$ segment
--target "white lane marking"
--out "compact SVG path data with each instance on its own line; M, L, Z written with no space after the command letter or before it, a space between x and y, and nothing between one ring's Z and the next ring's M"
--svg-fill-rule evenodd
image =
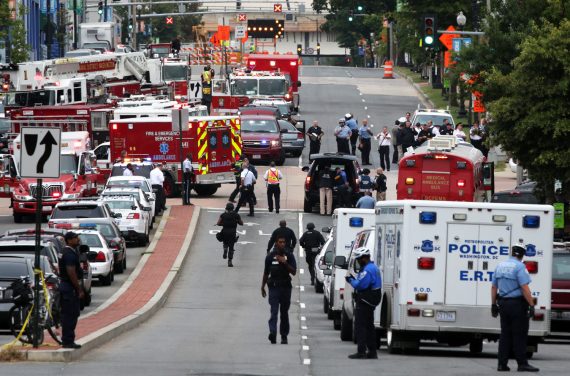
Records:
M368 107L366 106L363 108L366 110L368 110Z
M269 236L272 234L268 233L263 233L263 231L261 230L259 230L259 235L262 236Z
M304 286L299 286L300 290L300 291L304 291L305 290Z
M304 269L300 269L299 272L300 270L300 274L304 274Z
M303 335L302 338L302 340L306 340L309 338L305 335Z
M302 309L306 308L306 307L305 303L300 303L300 308Z
M362 92L359 92L359 95L362 96L363 95Z
M301 316L301 321L306 321L306 317L305 316Z
M308 347L310 346L304 345L302 346L302 350L307 351L309 351L310 348Z
M309 365L311 364L311 360L307 358L308 359L304 359L303 362L304 365Z
M302 331L303 330L307 330L309 328L306 326L301 326Z
M362 102L365 102L365 99L363 97Z
M300 168L304 167L302 165L302 155L300 155L298 159L298 167Z
M300 238L303 233L303 213L299 213L298 216L298 223L299 229L298 227L299 233L298 237L299 236ZM304 257L304 252L303 248L299 245L299 257L300 259ZM303 274L303 269L300 269L300 273Z
M367 115L367 118L371 118L371 116L369 115Z

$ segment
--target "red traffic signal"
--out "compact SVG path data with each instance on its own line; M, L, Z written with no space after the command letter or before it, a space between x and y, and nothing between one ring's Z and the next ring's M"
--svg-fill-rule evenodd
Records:
M173 22L173 17L166 17L166 24L171 24L172 26Z

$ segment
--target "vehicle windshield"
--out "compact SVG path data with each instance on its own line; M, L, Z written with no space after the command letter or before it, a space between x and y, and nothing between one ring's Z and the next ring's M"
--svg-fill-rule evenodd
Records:
M258 95L258 80L251 78L243 78L239 79L235 79L231 81L231 91L232 95L248 95L246 96Z
M74 51L70 51L65 54L65 57L74 57L89 56L93 55L93 54L91 50L76 50Z
M63 174L73 174L77 172L77 159L75 155L61 155L60 160L60 173Z
M5 105L18 106L24 106L22 107L41 105L50 105L50 92L46 90L37 90L35 91L23 92L7 93L5 101Z
M287 83L285 79L281 78L277 79L259 79L259 95L276 96L284 96L287 92Z
M274 105L280 110L281 114L285 115L289 114L290 110L290 108L288 104L286 103L278 104Z
M99 206L89 205L75 205L73 206L63 206L57 207L53 210L52 214L51 219L59 219L82 218L104 218L104 213L103 209Z
M133 164L133 169L134 171L133 175L137 176L141 176L146 178L150 178L150 171L153 169L151 165L141 165ZM113 167L111 172L111 176L124 176L123 173L126 168L126 164L125 166L115 166Z
M241 132L248 133L256 132L259 133L278 133L278 129L275 120L257 120L251 119L249 120L242 120L241 128Z
M155 57L155 55L158 55L158 57L168 57L170 53L170 48L168 47L153 47L151 51L152 55L152 57Z
M7 278L12 279L19 278L23 276L29 276L29 271L26 262L16 262L6 261L0 260L0 276L3 278Z
M163 81L186 81L188 76L188 70L187 66L183 65L163 65Z
M292 124L286 121L279 121L279 124L282 129L287 129L288 131L289 132L294 133L298 132L298 129Z
M132 206L136 206L136 205L133 201L119 200L105 200L110 208L114 210L131 210Z
M455 124L453 123L453 119L450 115L446 115L438 114L440 115L432 114L419 114L413 120L414 124L419 122L421 124L425 124L429 121L432 121L434 125L439 126L443 125L443 120L446 119L452 124Z
M100 233L103 237L107 239L111 239L115 237L116 235L114 230L113 229L112 225L108 224L102 224L96 223L95 227Z
M143 181L121 180L113 180L108 183L107 187L109 188L116 187L135 188L139 188L144 192L149 192L150 190L147 184L146 185Z
M81 244L89 246L89 247L100 248L102 247L102 244L100 238L97 234L90 234L82 233L78 235L81 242Z
M110 49L110 46L108 42L94 42L90 43L86 43L82 46L84 50L85 49L94 49L99 51L103 53L104 52Z
M552 279L560 281L570 281L570 253L554 253L553 262L553 266Z

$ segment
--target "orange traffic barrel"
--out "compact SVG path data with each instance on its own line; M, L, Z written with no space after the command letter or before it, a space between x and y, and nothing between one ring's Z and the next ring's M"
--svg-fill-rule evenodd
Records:
M384 74L383 79L393 79L393 65L392 61L388 60L387 60L384 65L383 67L384 69Z

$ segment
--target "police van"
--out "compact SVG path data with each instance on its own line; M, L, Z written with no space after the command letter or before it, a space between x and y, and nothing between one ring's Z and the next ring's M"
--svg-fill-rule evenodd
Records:
M495 268L500 262L509 258L511 245L518 243L526 244L526 254L523 260L532 280L529 286L536 302L536 311L530 322L527 352L530 356L537 351L537 344L550 331L552 260L553 207L545 205L521 205L488 203L446 202L406 200L378 202L376 206L376 245L381 264L383 298L380 307L380 327L386 332L387 346L390 354L405 349L418 350L421 339L429 339L455 346L469 345L472 353L481 353L483 340L497 340L500 333L500 320L491 316L491 284Z
M365 229L373 228L375 221L374 209L338 208L333 213L333 225L335 229L333 237L334 266L330 280L329 296L325 295L325 305L328 305L328 318L334 320L334 328L340 331L341 321L341 312L343 305L343 299L345 283L345 277L348 266L347 261L354 241L357 233Z

